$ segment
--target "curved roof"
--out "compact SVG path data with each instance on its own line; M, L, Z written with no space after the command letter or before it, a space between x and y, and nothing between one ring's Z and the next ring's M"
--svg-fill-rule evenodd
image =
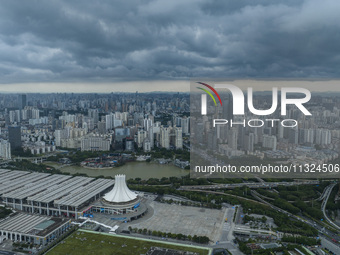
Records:
M126 202L131 201L137 198L137 194L133 192L127 187L125 179L125 175L116 175L115 178L115 184L112 190L109 192L103 197L106 201L116 203Z

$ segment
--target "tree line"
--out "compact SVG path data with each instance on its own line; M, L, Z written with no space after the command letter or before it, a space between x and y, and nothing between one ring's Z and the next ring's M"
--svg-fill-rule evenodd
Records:
M210 240L209 237L205 236L201 236L193 235L195 236L180 234L182 233L177 234L168 232L155 231L149 230L145 228L143 229L133 228L130 226L128 227L129 231L133 233L137 233L145 235L153 236L157 237L168 238L186 241L191 241L197 243L204 244L208 244Z

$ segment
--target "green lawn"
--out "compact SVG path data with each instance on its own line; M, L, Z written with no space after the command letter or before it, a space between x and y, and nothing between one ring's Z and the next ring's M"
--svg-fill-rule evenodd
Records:
M92 233L80 231L77 231L63 241L65 243L60 243L47 253L49 255L56 255L81 254L112 255L110 254L119 255L137 255L144 254L153 246L173 249L178 250L195 252L200 255L206 255L210 252L206 249L203 249L183 246L173 245L168 243L154 242L153 241L137 240L130 238L126 238L121 236L117 236L98 233Z

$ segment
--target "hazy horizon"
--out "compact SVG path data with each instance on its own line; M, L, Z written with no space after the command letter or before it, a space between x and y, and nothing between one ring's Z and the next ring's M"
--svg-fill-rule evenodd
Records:
M65 83L30 83L8 84L0 84L0 93L113 93L111 92L134 93L137 91L141 93L150 92L190 92L190 85L192 81L183 80L179 81L159 81L139 81L115 83L87 83L83 82ZM304 80L260 79L244 79L225 81L222 80L218 81L203 79L206 82L211 84L216 83L231 83L245 90L249 87L253 87L255 91L271 91L272 87L302 87L314 92L340 92L340 80Z

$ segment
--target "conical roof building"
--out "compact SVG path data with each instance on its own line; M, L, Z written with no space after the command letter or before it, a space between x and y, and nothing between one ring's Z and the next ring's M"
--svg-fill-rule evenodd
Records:
M110 192L106 193L104 197L103 198L106 202L113 203L126 203L131 202L137 199L137 194L133 192L127 187L126 182L126 176L124 175L116 175L115 178L115 184L113 188Z

